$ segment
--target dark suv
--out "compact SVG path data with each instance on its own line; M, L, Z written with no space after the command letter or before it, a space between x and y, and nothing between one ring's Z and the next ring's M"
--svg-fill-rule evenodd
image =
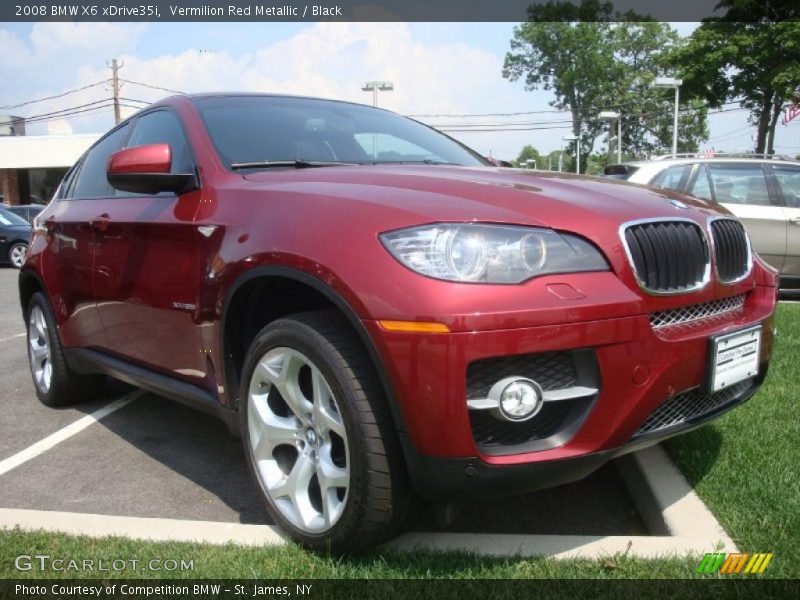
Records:
M593 178L493 167L473 151L429 127L386 111L344 102L265 95L202 95L168 98L120 124L92 146L66 176L50 205L37 217L28 257L18 280L36 395L48 406L89 398L108 374L219 416L243 441L246 457L270 515L296 540L312 548L346 553L364 549L404 530L421 498L433 501L495 497L565 483L584 476L612 458L698 426L749 399L762 384L772 354L776 276L753 252L741 223L708 203L678 194Z

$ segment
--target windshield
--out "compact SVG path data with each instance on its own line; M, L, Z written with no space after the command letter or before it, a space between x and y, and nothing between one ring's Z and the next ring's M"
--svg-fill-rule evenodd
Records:
M15 214L10 211L4 209L0 209L0 225L20 225L29 226L28 222L23 218Z
M273 161L302 161L310 163L424 163L478 166L487 164L480 156L454 140L422 124L387 111L349 103L305 98L264 96L195 98L195 104L199 111L222 162L228 166Z

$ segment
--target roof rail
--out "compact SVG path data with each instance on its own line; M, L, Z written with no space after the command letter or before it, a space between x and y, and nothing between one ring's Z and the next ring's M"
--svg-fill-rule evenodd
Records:
M680 158L697 158L701 159L708 158L747 158L781 160L795 161L795 159L786 155L762 153L755 153L747 152L733 153L710 151L697 151L699 152L677 153L672 153L653 157L652 160L664 160Z

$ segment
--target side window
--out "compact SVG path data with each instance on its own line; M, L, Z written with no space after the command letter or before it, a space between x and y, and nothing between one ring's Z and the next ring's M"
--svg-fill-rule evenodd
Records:
M796 167L784 165L773 165L772 169L785 202L788 207L795 208L800 208L800 167Z
M717 202L753 205L771 205L765 176L760 163L718 163L708 165L709 173Z
M178 117L166 110L153 111L138 118L126 147L132 147L153 144L169 144L172 151L172 173L190 173L194 171L194 164L189 145Z
M110 155L121 148L127 135L129 128L126 124L112 132L92 147L84 158L69 196L79 198L106 197L114 195L114 190L107 181L107 165Z
M665 188L675 190L681 190L688 175L692 165L676 165L667 168L656 175L650 184L657 187Z
M78 162L65 175L57 191L57 198L61 199L70 197L70 191L76 179L76 175L80 168L80 162Z
M698 198L708 200L712 200L711 188L707 171L705 165L698 165L695 179L688 190L688 193Z

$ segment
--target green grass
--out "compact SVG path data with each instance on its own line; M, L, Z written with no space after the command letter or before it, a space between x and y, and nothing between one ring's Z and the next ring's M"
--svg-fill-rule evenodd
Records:
M778 334L769 376L760 392L745 405L730 412L714 423L668 442L667 449L693 486L741 549L750 552L775 552L775 557L766 571L773 576L800 578L800 419L796 388L800 381L800 304L784 304L778 306Z
M782 304L778 312L779 333L769 380L754 399L711 425L669 442L668 450L704 500L744 552L773 552L775 556L764 577L800 578L800 426L793 386L800 380L800 304ZM194 571L168 573L127 570L112 574L87 572L68 576L226 578L453 578L697 578L694 559L639 560L617 555L600 561L536 559L491 559L455 553L400 553L382 550L357 558L338 559L316 556L294 547L251 548L174 543L150 543L117 538L95 539L40 532L7 531L0 534L0 577L57 577L65 574L35 571L20 573L13 569L14 556L39 553L71 558L106 560L135 557L143 563L152 558L175 558L194 561Z

